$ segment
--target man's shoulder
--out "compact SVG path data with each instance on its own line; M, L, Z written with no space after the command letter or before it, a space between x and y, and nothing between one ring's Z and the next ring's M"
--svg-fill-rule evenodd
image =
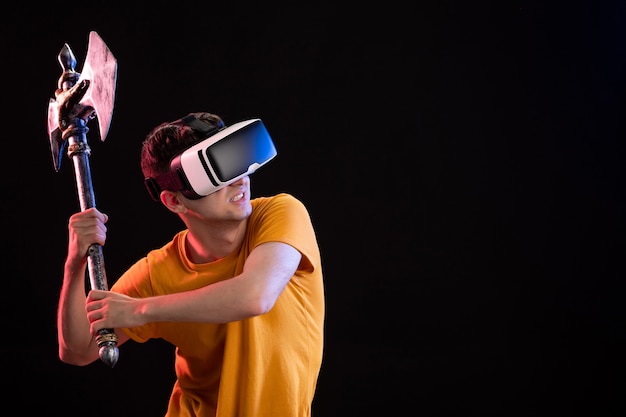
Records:
M252 201L253 206L275 205L278 204L303 204L296 197L291 194L282 192L274 195L269 196L265 196L254 198Z
M289 193L279 193L271 196L259 197L252 200L252 218L268 220L272 222L276 222L280 220L285 221L289 219L297 218L301 219L308 216L308 210L301 200Z

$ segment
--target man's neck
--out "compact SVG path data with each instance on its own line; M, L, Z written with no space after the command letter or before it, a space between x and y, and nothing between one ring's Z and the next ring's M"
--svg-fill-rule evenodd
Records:
M186 238L185 245L187 256L193 263L206 263L215 261L229 255L238 249L241 245L244 238L247 225L247 219L242 221L223 221L209 225L205 224L200 225L190 228Z

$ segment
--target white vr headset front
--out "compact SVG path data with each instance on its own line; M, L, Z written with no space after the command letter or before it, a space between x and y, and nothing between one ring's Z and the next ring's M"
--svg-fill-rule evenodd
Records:
M188 115L181 120L193 129L203 139L173 157L170 164L170 172L160 175L155 178L145 178L145 185L153 200L159 201L161 190L180 191L189 199L199 199L229 185L252 173L275 157L277 152L273 142L261 119L251 119L236 123L228 127L216 128L198 119L193 115Z

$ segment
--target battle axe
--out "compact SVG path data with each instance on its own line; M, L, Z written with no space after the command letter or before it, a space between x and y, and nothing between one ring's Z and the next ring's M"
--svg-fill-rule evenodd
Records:
M97 117L101 141L105 140L111 123L117 75L117 61L104 42L96 32L92 31L90 35L88 49L82 73L75 72L76 58L66 43L57 57L63 70L59 79L54 99L50 99L48 109L48 131L55 172L59 171L63 154L67 148L67 155L73 161L81 211L95 206L95 198L92 184L89 158L91 151L87 141L88 122ZM102 248L99 244L92 244L88 252L88 266L91 289L108 290ZM116 364L119 356L117 345L117 336L112 329L101 329L96 339L101 360L111 367Z

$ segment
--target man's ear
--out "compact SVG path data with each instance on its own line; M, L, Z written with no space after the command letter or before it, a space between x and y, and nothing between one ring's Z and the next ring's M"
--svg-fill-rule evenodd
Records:
M160 199L163 205L169 210L175 213L182 213L186 212L187 208L179 198L179 192L174 192L167 190L163 190L160 194Z

